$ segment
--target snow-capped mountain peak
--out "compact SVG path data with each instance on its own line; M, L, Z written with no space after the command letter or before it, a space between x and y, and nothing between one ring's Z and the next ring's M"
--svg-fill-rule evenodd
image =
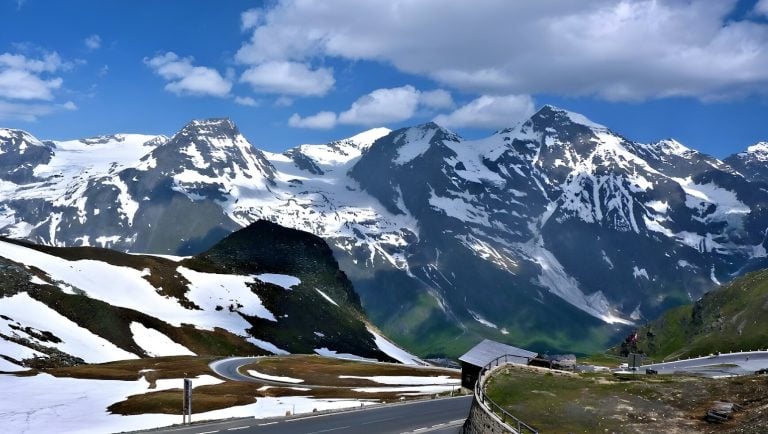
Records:
M388 128L384 127L377 127L362 132L346 139L340 140L343 142L351 142L356 144L362 149L366 149L371 146L374 142L380 138L385 136L392 132L392 130Z
M327 170L332 170L333 167L346 166L361 156L363 152L367 151L375 141L391 133L391 129L380 127L368 130L348 138L335 141L325 144L305 144L286 151L283 155L291 159L301 169L317 175L323 174Z
M607 127L592 121L585 116L581 114L573 112L551 105L544 105L541 109L532 116L532 119L538 118L543 119L551 119L563 123L570 123L584 126L598 130L607 130Z
M760 142L748 147L746 154L747 156L751 156L756 159L760 161L768 161L768 142Z

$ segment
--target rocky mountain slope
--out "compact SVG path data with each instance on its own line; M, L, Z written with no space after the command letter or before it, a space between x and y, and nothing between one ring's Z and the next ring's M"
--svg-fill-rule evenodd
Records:
M127 254L95 247L66 248L43 246L6 239L0 240L0 371L15 371L22 367L45 367L128 359L146 356L314 353L410 362L387 341L369 328L351 283L341 271L324 241L316 236L263 221L259 221L230 235L200 255L186 258Z
M136 252L190 254L204 251L227 234L261 218L324 237L359 294L364 309L378 326L398 341L424 354L458 354L483 336L537 349L555 348L589 352L606 345L624 326L655 317L668 308L695 300L718 283L745 271L765 266L768 190L747 167L760 168L760 145L722 162L669 139L649 144L635 143L577 114L546 105L527 121L480 140L465 140L433 123L392 131L377 128L351 138L323 145L301 145L281 154L258 151L226 120L193 121L171 138L123 135L73 142L41 142L18 129L0 132L0 233L49 245L92 245Z

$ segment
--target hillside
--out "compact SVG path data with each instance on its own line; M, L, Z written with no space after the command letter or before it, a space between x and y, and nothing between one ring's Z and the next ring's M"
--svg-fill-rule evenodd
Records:
M694 303L678 307L669 311L656 320L642 327L639 332L638 349L645 352L655 359L667 359L712 354L710 353L763 349L768 348L768 270L761 270L748 274L710 292Z
M393 353L385 339L369 330L362 309L349 281L340 270L327 245L319 237L266 222L258 222L230 235L203 254L193 257L167 257L128 254L95 247L66 248L35 245L27 242L0 239L0 371L17 371L27 367L42 368L158 356L183 355L260 355L298 353L345 354L388 361L394 360L378 347Z

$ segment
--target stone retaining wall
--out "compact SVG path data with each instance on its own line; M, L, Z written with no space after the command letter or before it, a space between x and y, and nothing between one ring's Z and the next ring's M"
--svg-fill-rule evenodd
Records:
M515 431L509 429L497 418L489 412L477 401L477 397L475 397L472 404L469 415L463 427L463 434L515 434Z

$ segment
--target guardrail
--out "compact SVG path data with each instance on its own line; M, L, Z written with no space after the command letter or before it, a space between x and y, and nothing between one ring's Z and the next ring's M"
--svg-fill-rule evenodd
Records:
M523 359L522 357L511 355L503 355L493 360L481 369L475 387L475 397L479 403L500 419L502 423L507 425L512 430L516 429L515 433L522 434L526 433L539 434L538 430L531 427L513 415L496 403L484 393L485 378L486 374L493 369L502 365L512 363L508 359L517 360Z

